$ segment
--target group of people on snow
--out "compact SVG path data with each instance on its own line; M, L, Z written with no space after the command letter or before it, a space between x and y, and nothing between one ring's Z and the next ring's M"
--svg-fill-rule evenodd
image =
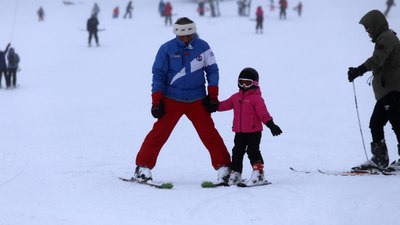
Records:
M6 84L6 89L12 88L16 88L17 86L17 73L20 60L20 58L13 47L9 47L11 46L10 42L6 47L4 51L0 50L0 90L2 87L2 79L3 75Z
M256 8L256 33L263 33L264 12L264 11L261 5ZM288 7L288 3L287 0L279 0L280 10L279 15L279 19L282 20L286 20L287 16L287 15L286 11ZM293 9L297 11L298 15L299 16L303 15L302 14L303 5L301 1L293 8ZM270 5L270 11L274 11L275 7L274 2L274 0L271 0ZM239 8L239 15L241 11L242 10L240 6ZM241 3L245 2L245 0L240 0Z
M156 120L151 131L146 136L136 156L136 168L132 179L141 182L152 180L151 170L155 167L158 156L160 152L180 118L184 115L191 121L200 138L210 155L212 165L217 172L217 180L228 185L233 185L242 182L243 162L244 156L247 152L252 168L252 173L246 184L253 185L265 183L264 161L260 149L260 143L263 125L269 128L274 137L282 134L281 128L276 125L266 106L261 94L259 82L260 77L256 69L249 67L243 69L239 74L237 81L239 90L226 100L218 101L219 87L218 89L219 71L214 54L207 42L194 36L196 29L195 23L187 17L182 17L177 20L173 26L173 33L177 36L159 47L152 69L152 99L151 114ZM390 122L396 135L398 143L398 153L400 157L400 42L394 31L390 29L387 21L383 13L377 10L372 10L362 17L359 23L363 25L375 45L374 54L358 67L350 67L348 73L349 82L369 71L373 72L372 84L377 102L371 117L370 126L372 137L371 149L372 157L361 165L353 167L354 172L375 169L389 171L400 171L400 158L390 163L384 136L384 126ZM235 132L234 143L231 157L220 135L214 125L211 112L234 110L232 131Z
M123 17L124 19L129 18L131 19L132 17L132 12L134 9L134 7L132 1L129 1L125 9L125 13ZM119 17L120 9L119 11L119 6L117 6L113 9L112 14L112 18L116 19L117 18Z
M219 101L219 69L213 52L208 43L195 35L197 30L195 22L186 17L181 17L172 25L172 7L170 2L165 3L161 0L159 10L160 15L165 17L165 24L173 27L174 38L161 45L156 55L152 68L152 97L151 113L153 117L157 119L152 129L145 138L136 156L136 167L132 179L144 182L152 179L151 171L155 166L160 152L179 120L184 115L191 121L203 144L210 154L212 167L217 171L217 180L231 185L241 182L242 178L244 154L247 154L253 169L249 183L256 184L265 182L264 162L260 149L260 143L264 124L274 137L282 134L281 128L275 124L262 97L259 83L260 77L258 71L251 67L244 68L238 73L237 80L238 91L229 98L223 101ZM400 158L390 164L388 152L384 134L384 126L390 121L398 142L397 148L400 156L400 42L394 31L390 29L386 17L390 9L394 4L394 0L388 0L388 9L383 13L377 10L370 11L358 22L363 26L375 45L373 55L357 67L350 67L347 75L350 82L369 71L373 73L372 84L376 100L375 108L372 113L369 125L372 137L371 148L372 157L364 163L351 169L358 171L375 169L391 171L400 170ZM215 126L210 113L221 111L234 110L232 131L235 133L232 157ZM5 50L0 52L0 88L2 76L4 73L7 87L16 86L16 73L20 59L9 43ZM93 37L99 46L97 33L99 23L97 16L100 10L96 2L91 15L87 22L87 30L89 34L88 43L90 47ZM256 32L262 32L264 11L260 5L256 11ZM279 0L281 19L286 19L287 0ZM300 17L302 8L301 2L296 7ZM8 67L5 61L5 56L8 51ZM133 6L129 3L127 9L133 10Z
M195 22L186 17L181 17L173 24L173 33L177 36L162 45L158 51L152 69L153 73L151 114L157 119L153 127L144 140L136 158L136 167L133 179L144 182L152 179L151 169L156 165L157 158L161 149L166 142L180 118L184 115L191 121L211 157L211 164L218 172L218 181L233 184L241 183L241 175L243 167L243 157L247 151L253 169L250 182L254 184L265 182L264 171L264 162L259 147L261 138L262 124L266 125L274 136L280 135L282 131L273 121L262 98L259 83L259 73L251 67L245 68L240 72L237 83L239 91L226 100L219 102L218 98L219 92L218 84L219 80L219 71L213 51L207 42L194 36L197 30ZM235 144L233 151L232 159L219 133L216 129L211 114L212 112L234 110L233 129L235 136Z

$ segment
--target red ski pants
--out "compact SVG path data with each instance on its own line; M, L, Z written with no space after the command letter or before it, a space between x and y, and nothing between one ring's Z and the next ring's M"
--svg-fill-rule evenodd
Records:
M230 166L230 155L220 135L216 129L210 113L208 113L202 104L202 100L196 101L191 103L179 102L168 98L164 98L164 108L165 114L155 122L152 129L146 137L136 157L136 165L146 167L150 169L154 168L160 151L162 147L166 142L178 121L184 114L192 122L202 142L209 152L212 164L215 169L217 169L222 166Z

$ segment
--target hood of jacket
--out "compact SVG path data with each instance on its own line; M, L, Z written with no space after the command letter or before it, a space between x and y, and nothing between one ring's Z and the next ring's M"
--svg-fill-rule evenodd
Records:
M372 10L367 13L363 16L359 22L359 23L363 25L366 30L374 43L375 43L376 39L385 31L389 29L389 26L385 16L378 10Z

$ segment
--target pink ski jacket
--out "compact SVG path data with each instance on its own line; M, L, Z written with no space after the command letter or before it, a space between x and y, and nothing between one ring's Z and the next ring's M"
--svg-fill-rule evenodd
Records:
M262 131L263 129L262 124L266 124L272 118L269 113L263 98L262 98L260 89L259 88L253 89L243 92L243 90L239 90L239 92L234 94L229 98L219 103L218 111L225 111L233 109L234 111L233 124L232 131L239 133L246 133Z

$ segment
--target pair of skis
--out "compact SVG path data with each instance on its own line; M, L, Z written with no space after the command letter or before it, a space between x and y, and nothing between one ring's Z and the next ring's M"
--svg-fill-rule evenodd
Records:
M369 170L365 170L353 171L355 170L347 171L341 171L323 170L319 169L315 170L298 170L292 167L289 168L294 172L305 173L305 174L318 173L327 175L342 176L363 176L376 175L391 176L396 175L400 175L398 171L391 172L382 170L378 168L374 168Z
M229 183L223 182L219 182L215 183L210 181L203 181L201 185L204 188L212 188L224 186L226 187L229 186L232 186L228 184ZM243 188L252 187L263 186L272 184L272 183L268 181L264 181L263 183L252 184L248 184L244 181L243 181L235 185L232 185L235 186Z
M130 179L119 177L119 179L125 182L129 182L134 183L145 185L160 189L172 189L174 185L170 182L155 182L151 180L145 181L139 181L133 178ZM225 186L230 186L228 183L224 182L219 182L215 183L210 181L203 181L201 185L201 187L206 188L213 188ZM271 182L266 181L262 183L254 184L246 184L244 181L236 185L239 187L251 187L262 186L271 184Z

